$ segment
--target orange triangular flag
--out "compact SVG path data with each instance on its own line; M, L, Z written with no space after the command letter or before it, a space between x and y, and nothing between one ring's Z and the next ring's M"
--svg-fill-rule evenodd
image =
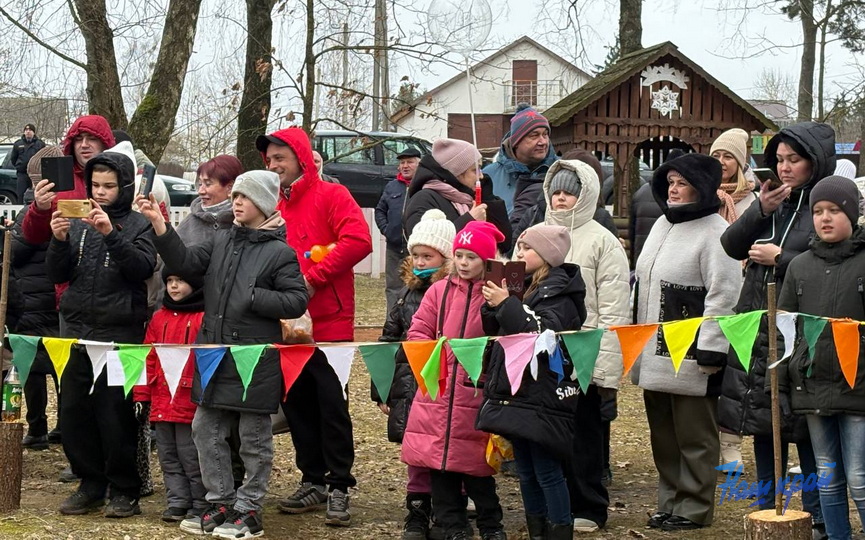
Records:
M421 371L426 364L438 341L436 340L424 340L422 341L406 341L402 343L402 346L413 374L423 395L428 393L426 385L421 375Z
M613 326L608 329L615 331L619 340L620 346L622 353L624 369L623 376L627 375L648 341L658 330L658 324L642 324L640 325Z
M854 387L857 373L860 343L859 322L850 320L831 320L835 346L840 366L846 380L851 389Z

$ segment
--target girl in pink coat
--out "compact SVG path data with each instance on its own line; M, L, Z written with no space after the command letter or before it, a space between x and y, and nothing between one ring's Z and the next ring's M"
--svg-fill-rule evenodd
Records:
M436 401L418 391L410 412L402 447L401 459L409 465L431 469L432 504L435 520L445 531L447 540L465 539L468 524L463 486L467 495L474 500L478 512L477 525L484 540L506 540L502 524L502 511L496 491L494 471L486 462L485 451L489 434L475 429L475 420L483 398L482 392L477 390L449 347L445 346L442 361L445 375ZM470 221L456 236L454 243L454 274L432 285L423 298L407 335L408 340L430 340L442 337L457 338L476 338L484 335L480 313L484 299L482 293L484 261L495 257L497 243L503 241L503 236L490 222Z

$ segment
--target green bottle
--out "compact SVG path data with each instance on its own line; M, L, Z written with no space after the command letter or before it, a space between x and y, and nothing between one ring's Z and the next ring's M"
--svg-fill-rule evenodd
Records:
M22 389L17 370L13 365L7 375L4 381L3 391L2 418L2 422L14 422L20 420L21 415L22 393Z

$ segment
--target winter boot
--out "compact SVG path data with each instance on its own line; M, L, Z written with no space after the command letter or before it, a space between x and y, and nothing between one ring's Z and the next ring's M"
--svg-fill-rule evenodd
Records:
M571 540L574 536L574 526L572 521L571 523L563 525L548 523L546 524L547 528L546 536L543 537L547 540Z
M740 435L720 432L719 435L721 454L721 462L724 463L738 462L743 467L741 450L742 444L742 438Z
M406 517L402 535L402 540L426 540L430 528L431 510L431 496L427 493L408 493L406 497L406 506L408 513Z
M529 539L530 540L545 540L546 538L547 526L546 515L525 514Z

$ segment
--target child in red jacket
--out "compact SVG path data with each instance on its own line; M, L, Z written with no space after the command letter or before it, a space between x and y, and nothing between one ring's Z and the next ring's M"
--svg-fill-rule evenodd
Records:
M206 490L202 482L197 450L192 438L191 424L197 407L190 399L194 373L194 365L190 355L172 360L184 363L182 368L165 364L169 372L167 377L162 362L172 361L170 357L161 360L153 349L147 358L147 385L136 386L134 390L135 402L151 402L150 420L155 427L158 455L163 474L168 506L161 516L165 522L178 522L193 514L199 514L207 509ZM182 279L166 268L161 273L166 286L162 307L150 320L144 342L150 344L194 344L204 313L203 279L198 278ZM172 397L168 382L179 372L179 381Z

